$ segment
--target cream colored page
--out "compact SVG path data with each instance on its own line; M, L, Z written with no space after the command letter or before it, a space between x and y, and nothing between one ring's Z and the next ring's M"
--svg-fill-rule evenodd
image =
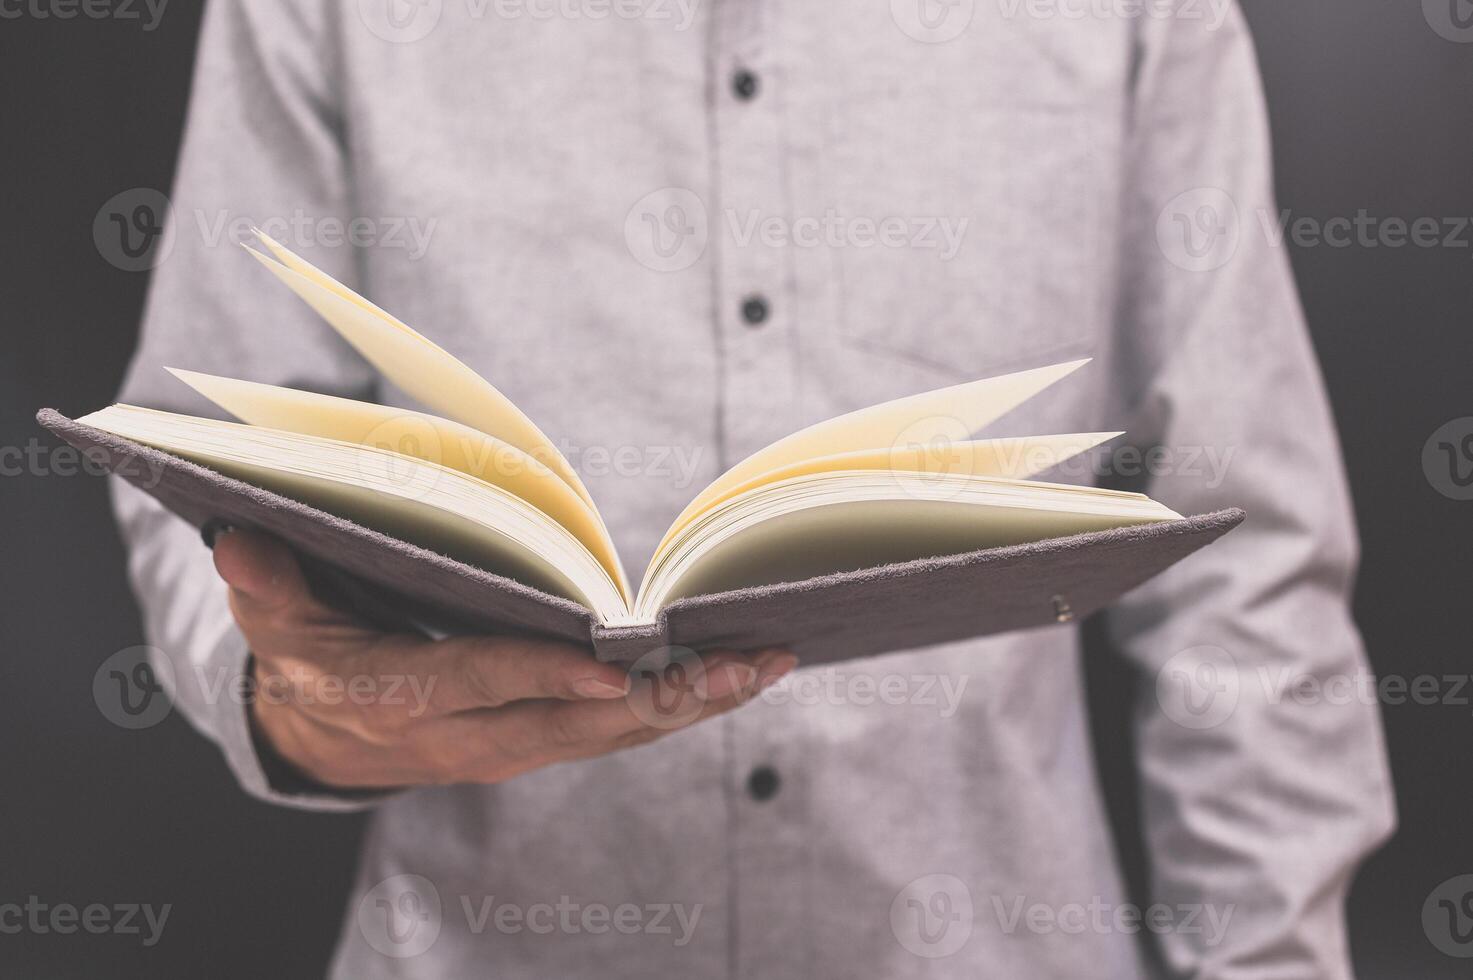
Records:
M448 352L294 255L292 268L249 247L248 251L324 318L387 379L438 414L505 441L541 461L591 506L594 501L574 469L546 435L507 397ZM271 243L281 254L292 255L284 247Z
M524 542L493 531L460 516L413 499L392 496L381 491L323 479L308 474L290 473L240 460L223 459L194 452L194 460L252 485L264 487L399 538L550 593L596 609L594 598L581 591L567 575Z
M746 458L705 488L677 518L665 540L715 503L729 496L736 487L770 482L767 475L800 462L864 450L905 452L905 447L940 446L968 441L971 435L1089 361L1085 359L944 388L872 406L813 425L776 442Z
M126 406L114 406L78 420L180 456L247 483L276 492L368 527L595 609L595 598L578 587L571 576L522 539L419 499L432 485L433 476L421 471L397 487L402 497L383 486L363 485L274 464L261 457L244 440L235 451L207 450L185 445L132 426L128 415L117 415L118 410L138 412Z
M592 508L548 468L519 449L466 426L421 413L308 392L169 368L174 374L212 402L251 425L390 450L470 475L512 493L566 528L605 568L628 602L632 597L612 541Z
M1108 432L936 443L928 445L911 443L890 449L867 449L802 460L766 472L745 482L733 486L703 506L702 513L756 487L804 476L841 471L887 470L895 472L994 477L1022 480L1062 463L1124 433ZM667 542L684 524L671 528L662 543Z
M722 541L688 568L663 595L648 597L649 606L663 606L681 598L899 562L1035 541L1145 522L1151 518L1125 518L1095 514L976 504L956 501L906 499L857 501L797 510L762 521Z
M252 227L252 234L270 250L277 260L299 274L357 306L382 318L396 327L421 339L433 347L433 343L370 301L306 261L266 234L261 229Z

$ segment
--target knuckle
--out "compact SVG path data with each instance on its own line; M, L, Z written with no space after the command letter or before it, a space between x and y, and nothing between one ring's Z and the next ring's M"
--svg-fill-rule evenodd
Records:
M355 706L334 721L335 725L359 743L376 748L387 748L399 744L408 728L393 713L371 706Z
M302 622L300 601L293 597L269 604L257 602L236 603L236 607L255 623L263 627L283 632L288 632L298 627Z
M522 766L544 747L536 744L536 738L526 733L517 738L499 738L492 741L489 748L478 755L477 762L478 769L490 771L508 771L517 769Z
M376 728L388 744L397 744L406 740L418 724L418 719L405 710L394 707L376 705L366 710L372 714Z
M545 731L549 743L558 748L565 749L581 744L587 737L586 726L583 722L579 711L552 711L546 718Z
M582 692L576 687L574 679L565 673L547 675L538 685L541 697L553 699L567 703L578 704L595 702L603 698L590 699L589 695Z
M485 660L473 654L459 656L456 674L460 688L477 704L493 708L505 705L509 699L499 689Z

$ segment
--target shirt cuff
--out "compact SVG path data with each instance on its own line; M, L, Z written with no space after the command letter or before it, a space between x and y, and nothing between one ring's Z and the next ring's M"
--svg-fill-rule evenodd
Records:
M242 788L251 795L266 802L307 810L326 812L349 812L367 809L403 790L359 790L335 788L314 782L297 772L270 747L251 722L251 698L231 699L217 714L215 736L230 768ZM243 636L232 624L223 634L212 651L211 662L226 670L232 683L221 689L253 691L252 658Z

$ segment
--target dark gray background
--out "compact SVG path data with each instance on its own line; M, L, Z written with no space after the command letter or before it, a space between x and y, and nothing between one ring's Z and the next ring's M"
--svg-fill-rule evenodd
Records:
M116 650L143 642L101 479L55 474L0 477L0 884L0 901L173 903L162 941L151 949L123 936L0 935L0 977L320 975L334 941L361 825L357 817L307 816L254 803L234 787L215 750L176 716L133 733L109 724L94 704L90 689L97 666ZM52 445L31 419L43 403L76 414L110 402L133 344L147 277L109 266L92 242L92 222L104 200L133 187L169 188L185 102L199 9L177 1L150 32L133 20L0 19L0 352L0 446ZM1355 608L1379 672L1409 677L1473 671L1466 623L1473 582L1468 560L1473 506L1436 493L1421 466L1422 446L1439 425L1473 413L1473 235L1456 248L1295 247L1293 258L1341 428L1365 548ZM1445 40L1428 23L1440 4L1473 15L1467 0L1244 0L1258 40L1274 123L1281 204L1299 216L1473 217L1473 44ZM1421 905L1436 884L1473 869L1470 690L1461 704L1385 706L1401 812L1402 830L1357 879L1350 911L1353 949L1365 977L1464 977L1470 963L1441 954L1422 931ZM1124 851L1138 881L1142 857L1133 837L1126 715L1131 678L1101 649L1094 658L1096 727Z

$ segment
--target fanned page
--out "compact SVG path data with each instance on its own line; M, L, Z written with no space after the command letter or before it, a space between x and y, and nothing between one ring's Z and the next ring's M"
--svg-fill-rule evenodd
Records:
M247 250L307 303L388 380L439 415L495 437L539 460L560 477L587 503L602 527L602 520L587 489L573 467L547 436L506 396L448 352L257 230L255 234L276 256L275 260L247 246ZM629 591L622 568L616 574L624 591Z
M392 407L170 368L172 373L209 400L250 425L389 450L456 471L505 490L534 507L567 530L600 562L627 601L631 600L613 544L594 507L546 465L515 446L461 424L421 413Z
M586 606L610 623L627 617L627 602L605 569L572 534L535 507L505 489L456 470L385 449L289 431L200 418L125 405L115 405L81 418L80 422L174 454L232 477Z
M863 409L801 430L746 458L702 491L676 520L657 549L637 592L631 590L610 535L583 483L549 438L498 390L446 351L262 234L271 256L250 251L396 385L437 414L433 415L170 368L177 377L246 424L223 422L117 405L81 420L578 602L610 626L652 623L663 607L681 597L1153 521L1177 520L1180 516L1143 495L1034 482L1028 478L1120 434L1105 432L977 440L970 435L1080 367L1082 360L945 388Z
M931 391L865 408L809 427L765 447L739 462L701 492L674 522L666 540L700 514L744 487L775 480L782 470L811 460L863 451L887 453L907 447L942 446L949 453L954 446L1087 362L1081 360Z

